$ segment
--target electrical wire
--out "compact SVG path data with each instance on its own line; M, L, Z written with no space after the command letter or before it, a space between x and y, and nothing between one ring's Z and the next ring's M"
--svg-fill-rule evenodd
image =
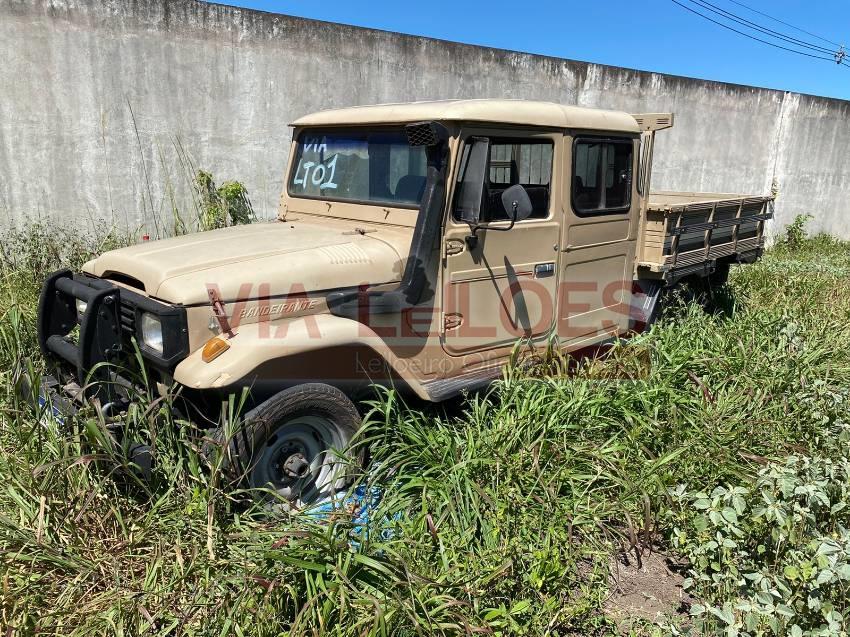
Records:
M752 7L737 0L728 0L732 3L781 24L806 34L817 39L834 45L841 48L844 45L818 35L779 19Z
M832 49L804 41L760 25L747 19L725 10L706 0L691 0L709 11L749 28L759 31L769 36L784 40L796 46L813 50L823 53L834 55L836 51Z
M835 62L834 56L819 55L784 46L755 36L749 33L742 31L702 13L684 4L678 0L670 0L675 4L694 14L707 20L717 25L743 36L775 48L798 54L810 58ZM845 66L850 66L845 60L840 63Z

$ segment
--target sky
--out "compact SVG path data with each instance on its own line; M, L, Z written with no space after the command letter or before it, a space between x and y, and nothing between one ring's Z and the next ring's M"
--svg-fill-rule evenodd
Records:
M332 0L227 0L220 3L334 22L571 59L687 76L841 98L850 100L850 55L844 66L787 52L749 39L714 24L681 7L677 2L716 18L708 9L695 6L694 1L710 4L780 33L831 50L838 50L837 44L846 44L850 52L850 2L846 0L739 0L748 6L813 34L803 33L751 11L730 0L582 0L516 0L512 3L495 0L429 0L425 2L390 0L340 1ZM726 22L737 29L747 30L738 24ZM785 45L765 35L755 35ZM815 55L830 54L806 49Z

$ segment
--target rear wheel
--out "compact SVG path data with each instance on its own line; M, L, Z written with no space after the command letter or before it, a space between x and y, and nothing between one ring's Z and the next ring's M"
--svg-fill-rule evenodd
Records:
M706 277L708 284L710 288L717 288L727 284L730 271L730 263L726 262L717 264L714 271Z
M364 455L362 451L351 458L344 456L362 422L354 404L338 389L323 384L306 384L282 391L246 415L244 423L227 441L219 431L218 438L224 449L224 468L235 480L252 489L257 489L257 495L271 506L300 507L321 501L346 488L357 469L362 467Z
M727 312L731 309L729 292L727 286L730 270L730 263L717 263L713 272L704 276L691 276L683 280L674 288L682 300L688 303L695 303L699 305L705 310L711 312L719 311Z
M725 287L728 282L730 267L730 263L718 263L712 273L694 280L692 284L693 291L696 295L696 299L705 309L710 310L714 309L717 301L722 301L724 294Z

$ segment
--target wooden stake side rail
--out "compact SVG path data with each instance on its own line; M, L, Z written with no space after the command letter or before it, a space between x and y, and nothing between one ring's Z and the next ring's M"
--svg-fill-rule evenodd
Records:
M644 222L643 248L638 260L639 274L651 278L661 278L671 281L699 271L706 273L713 271L717 261L754 261L764 249L766 221L773 216L773 196L763 197L706 193L651 193Z

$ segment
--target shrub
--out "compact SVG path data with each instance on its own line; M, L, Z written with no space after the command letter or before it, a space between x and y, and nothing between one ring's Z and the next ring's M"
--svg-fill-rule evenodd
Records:
M785 243L789 248L796 249L802 246L808 235L805 227L813 216L809 214L798 214L795 218L793 222L787 226L786 231Z
M199 224L201 230L209 230L228 226L252 223L256 218L245 185L235 181L228 181L217 188L210 172L198 171L194 181L194 185L200 201L200 213Z
M702 602L691 607L698 629L706 633L731 634L746 636L763 634L809 636L846 634L850 618L845 614L850 597L850 445L850 389L830 390L821 383L797 398L811 406L811 415L820 422L824 440L818 455L793 455L760 469L753 483L716 487L709 493L704 491L690 492L682 484L671 492L676 504L672 545L689 561L687 589Z

